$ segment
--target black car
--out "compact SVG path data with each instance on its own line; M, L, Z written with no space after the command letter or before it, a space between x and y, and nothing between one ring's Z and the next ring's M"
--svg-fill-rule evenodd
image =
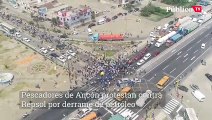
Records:
M179 84L178 89L185 92L188 92L188 88L186 86L180 85Z
M211 75L208 73L206 73L205 75L212 83L212 75Z
M50 54L51 56L57 58L55 57L59 57L60 56L55 53L52 53Z
M94 23L92 23L88 25L88 28L90 28L94 26L96 26L96 24Z
M112 19L113 20L117 19L119 17L117 16L113 16Z
M139 8L134 8L135 13L136 12L140 10Z
M133 11L133 10L129 10L128 13L134 12Z

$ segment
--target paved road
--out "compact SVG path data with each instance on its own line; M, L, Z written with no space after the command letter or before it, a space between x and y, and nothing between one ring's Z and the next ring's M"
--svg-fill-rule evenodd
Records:
M170 78L176 78L181 72L201 55L211 44L212 37L211 30L212 32L212 28L211 26L205 29L207 29L207 30L195 38L193 38L187 39L193 41L191 42L173 55L168 59L163 62L158 66L144 76L143 78L147 80L148 82L153 83L157 83L159 79L161 79L163 75L167 75L172 77ZM201 49L201 44L203 43L207 44L206 45L205 50ZM156 77L153 76L156 74ZM191 39L195 39L193 40Z
M178 52L177 52L171 57L162 63L157 67L150 72L145 75L144 78L145 79L150 83L157 83L160 78L164 75L167 74L173 78L170 81L170 82L174 80L183 70L200 56L204 51L204 50L201 49L201 45L202 43L206 43L206 47L205 50L210 46L208 44L211 39L211 35L212 27L209 28L206 28L207 30L195 38L189 38L191 39L189 40L194 39L193 41L184 47ZM34 116L30 119L37 120L41 119L50 120L57 120L63 118L63 115L61 114L67 114L71 112L71 110L67 111L68 110L59 109L55 109L53 110L52 110L45 112L47 110L41 110L43 111L42 113L40 109L37 114L35 111L31 116L31 117ZM145 113L141 110L133 110L134 114L137 112L142 113ZM109 114L107 113L106 112L105 117L108 117ZM155 75L153 74L157 74L157 76L153 78L151 77ZM43 114L41 116L40 112L41 113ZM137 115L139 113L135 114ZM30 118L29 116L28 120Z

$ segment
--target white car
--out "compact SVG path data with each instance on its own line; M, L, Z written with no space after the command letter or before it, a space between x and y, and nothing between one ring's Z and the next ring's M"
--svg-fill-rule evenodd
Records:
M205 43L202 43L201 48L204 49L205 49Z
M23 41L28 42L30 42L30 39L26 38L23 38Z
M22 37L20 33L18 31L17 33L16 31L15 36L19 38Z
M49 51L45 48L44 47L40 48L40 50L42 53L47 54L48 52Z
M54 47L48 46L48 48L50 51L54 51L56 49L52 48Z
M66 59L63 55L58 57L57 58L57 59L63 62L67 61L66 60Z
M150 52L149 54L148 52L144 57L143 59L146 60L148 60L151 56Z
M138 62L137 63L138 66L142 65L145 61L146 60L142 59Z
M66 53L72 56L75 56L77 54L72 51L73 50L68 50Z
M71 56L75 56L77 54L75 53L70 53Z

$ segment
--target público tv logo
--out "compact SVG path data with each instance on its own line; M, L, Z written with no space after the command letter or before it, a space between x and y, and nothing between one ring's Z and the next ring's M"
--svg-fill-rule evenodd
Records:
M202 11L202 6L192 6L192 8L187 8L179 6L181 7L177 7L173 6L174 7L166 7L167 12L171 11L172 12L194 12L192 11L199 13L203 12Z

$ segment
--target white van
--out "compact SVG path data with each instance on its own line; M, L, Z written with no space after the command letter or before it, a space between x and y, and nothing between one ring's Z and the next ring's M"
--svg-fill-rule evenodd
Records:
M151 95L149 95L153 93L152 92L151 90L147 90L145 93L138 95L140 96L138 100L136 101L136 105L140 107L143 107L145 104L147 99L150 98Z
M103 19L99 19L97 23L99 25L101 25L105 23L105 18L101 18Z
M198 90L193 91L191 92L194 97L200 102L203 102L205 99L205 95Z

